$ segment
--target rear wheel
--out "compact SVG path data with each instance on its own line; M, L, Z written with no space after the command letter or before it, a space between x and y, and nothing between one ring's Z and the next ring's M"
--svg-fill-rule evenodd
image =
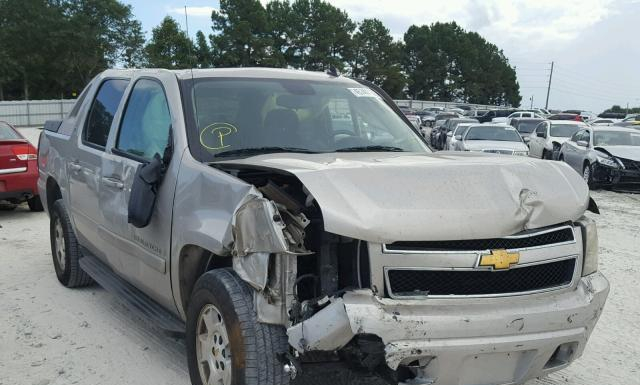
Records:
M50 237L54 268L58 279L61 284L69 288L86 286L93 283L92 278L80 268L79 261L81 255L78 243L62 200L57 200L53 205L51 212L50 227Z
M284 327L259 323L254 309L252 289L231 270L226 268L210 271L199 278L193 290L187 313L187 353L191 384L198 385L210 384L223 385L288 385L290 378L284 371L284 366L278 356L288 351L288 342Z
M543 150L542 158L548 160L552 160L553 158L553 153L544 149L546 150Z
M36 212L40 212L44 210L44 208L41 201L39 196L36 195L29 199L27 201L28 206L31 211Z

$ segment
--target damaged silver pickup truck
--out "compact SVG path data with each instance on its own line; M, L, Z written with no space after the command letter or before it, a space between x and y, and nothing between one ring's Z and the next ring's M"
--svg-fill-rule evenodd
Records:
M55 271L62 285L76 287L98 282L161 328L185 335L192 384L284 385L309 368L330 364L377 375L393 384L517 384L562 368L580 356L602 310L610 287L597 268L598 244L595 223L584 215L587 209L598 211L581 177L563 163L475 153L432 153L421 136L382 90L368 83L326 73L268 69L215 69L186 71L148 70L108 70L91 80L66 120L47 122L39 147L39 191L51 219L51 242Z

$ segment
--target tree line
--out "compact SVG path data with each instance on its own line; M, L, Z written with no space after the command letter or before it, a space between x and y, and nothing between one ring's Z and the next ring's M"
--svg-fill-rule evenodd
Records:
M175 69L190 68L265 66L322 71L334 66L346 75L368 80L380 86L393 97L518 106L521 100L515 71L499 48L474 32L465 31L454 22L409 27L401 42L394 40L389 29L378 19L366 19L356 23L344 11L323 0L273 0L263 6L259 0L220 0L220 8L211 14L211 31L197 31L193 41L169 15L151 31L151 37L147 42L140 22L133 17L131 7L116 0L0 0L0 99L35 99L72 97L96 74L109 67L155 67Z

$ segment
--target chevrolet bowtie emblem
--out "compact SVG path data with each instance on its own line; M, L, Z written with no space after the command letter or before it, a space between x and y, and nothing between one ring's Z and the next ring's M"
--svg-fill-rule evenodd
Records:
M520 254L516 252L510 253L503 249L499 249L495 250L491 250L491 254L481 255L479 263L479 266L488 267L493 267L494 270L502 270L509 269L513 265L517 264L519 261Z

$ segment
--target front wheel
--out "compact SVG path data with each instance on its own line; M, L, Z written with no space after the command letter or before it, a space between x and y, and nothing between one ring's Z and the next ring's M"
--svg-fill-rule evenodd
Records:
M252 289L230 269L218 269L206 273L197 280L189 303L187 315L187 353L190 376L193 385L217 384L222 385L287 385L290 379L288 374L284 372L284 365L278 357L288 351L288 341L284 327L259 323L254 309Z
M583 178L591 190L594 186L593 177L593 167L589 164L585 164L584 168L583 169Z

